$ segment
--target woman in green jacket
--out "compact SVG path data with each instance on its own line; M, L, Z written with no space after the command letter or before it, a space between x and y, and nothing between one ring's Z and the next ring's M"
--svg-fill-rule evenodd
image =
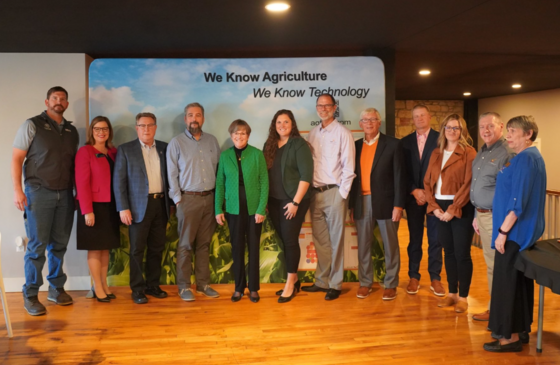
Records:
M269 135L263 149L269 174L270 188L268 202L268 208L271 220L284 245L284 252L288 277L284 289L277 292L279 296L278 303L288 303L300 289L300 284L297 274L301 253L299 243L299 236L304 219L310 205L309 187L313 177L313 160L311 150L308 144L300 135L293 113L289 110L279 110L273 117L269 130Z
M216 219L218 224L223 226L226 219L229 227L232 247L233 267L235 282L235 291L231 299L234 302L240 301L247 286L245 270L245 246L247 242L249 254L248 266L249 270L249 282L250 300L256 304L260 298L258 292L260 288L259 262L260 239L262 228L262 223L265 218L269 187L266 162L261 151L247 144L252 128L244 121L239 119L232 122L228 130L234 145L222 153L220 157L216 181L215 205Z

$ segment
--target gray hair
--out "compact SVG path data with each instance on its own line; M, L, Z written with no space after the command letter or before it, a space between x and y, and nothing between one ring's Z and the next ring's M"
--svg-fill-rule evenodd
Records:
M523 130L524 134L529 134L530 130L533 132L530 140L534 142L536 140L538 133L538 127L533 116L528 116L522 115L510 119L507 123L506 128L519 128Z
M203 117L204 115L204 108L201 104L197 102L195 102L188 104L184 109L184 113L187 114L187 110L192 107L197 107L201 109Z
M367 108L361 112L360 116L360 120L362 119L365 114L374 113L376 113L377 116L380 120L381 122L381 116L378 110L375 108L369 107L371 108Z

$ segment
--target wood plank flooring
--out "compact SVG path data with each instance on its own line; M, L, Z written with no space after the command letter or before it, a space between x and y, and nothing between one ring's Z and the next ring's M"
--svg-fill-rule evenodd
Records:
M377 284L373 293L366 299L356 299L357 283L345 283L342 297L332 302L325 301L321 293L299 293L291 303L277 304L275 293L283 284L266 284L261 286L261 301L255 305L245 297L237 304L230 301L234 285L213 285L222 296L218 299L210 299L197 295L195 302L183 302L177 295L176 287L163 287L171 295L166 299L151 299L147 305L133 305L128 287L113 288L118 299L108 304L86 299L84 291L71 292L75 304L65 308L46 301L46 293L40 293L40 299L47 307L47 316L31 317L24 311L21 293L8 293L8 300L15 337L8 340L2 312L0 310L0 363L8 365L97 364L386 364L560 364L560 297L546 290L543 353L536 354L537 306L531 341L520 354L494 354L483 351L482 344L491 340L486 323L473 321L471 316L486 309L488 296L484 262L481 249L473 248L472 253L475 269L469 302L469 314L457 314L451 309L437 308L437 298L430 293L425 252L421 272L425 278L417 295L407 295L405 289L408 282L406 246L408 242L406 224L402 224L399 232L401 245L401 282L396 300L387 302L381 301L382 289ZM535 305L539 302L536 286Z

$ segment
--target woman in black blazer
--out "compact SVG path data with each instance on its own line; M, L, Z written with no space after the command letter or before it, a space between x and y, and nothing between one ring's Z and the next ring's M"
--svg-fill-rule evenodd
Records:
M288 276L284 289L277 292L279 303L289 302L300 288L300 284L297 275L300 257L299 235L307 211L310 205L309 187L313 176L313 161L310 147L300 134L293 113L289 110L279 110L274 116L270 125L268 138L263 148L269 174L269 193L268 208L270 217L275 228L283 243Z

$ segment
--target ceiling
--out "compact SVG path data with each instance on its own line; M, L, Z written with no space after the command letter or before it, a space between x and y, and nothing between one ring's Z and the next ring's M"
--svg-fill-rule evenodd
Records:
M230 57L298 57L394 54L396 99L462 99L464 90L472 92L471 99L556 88L560 88L560 0L463 0L459 1L439 0L290 0L291 9L285 14L271 14L266 11L262 0L181 1L177 0L106 0L86 1L64 0L49 2L20 0L0 3L0 52L86 53L95 58L112 57L172 57L195 58ZM429 68L433 73L426 78L418 75L419 68ZM513 82L524 85L518 92L511 88Z

